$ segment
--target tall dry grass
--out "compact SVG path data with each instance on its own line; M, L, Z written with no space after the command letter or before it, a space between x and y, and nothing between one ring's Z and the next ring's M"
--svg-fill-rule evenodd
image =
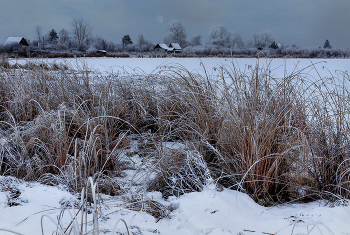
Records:
M242 71L234 65L218 67L216 77L208 73L201 75L190 72L180 65L164 65L151 74L124 75L112 74L104 75L92 70L86 66L38 64L32 62L25 65L9 65L7 58L2 57L0 65L1 123L0 173L53 184L62 183L75 191L80 191L89 177L100 183L99 191L113 195L125 192L114 177L119 176L126 167L123 161L133 139L140 143L137 154L151 164L147 174L140 174L139 183L147 184L144 188L161 191L165 197L202 189L209 178L215 179L216 184L246 192L257 202L263 205L273 205L277 203L323 199L331 200L349 198L349 94L345 84L350 76L344 72L341 77L315 78L298 70L286 77L275 77L271 75L271 68L257 65L251 71ZM186 147L171 151L163 147L163 142L183 143ZM149 177L154 172L156 177Z
M319 199L326 199L330 200L349 197L348 190L348 160L349 156L348 115L349 94L343 83L349 80L348 74L344 74L339 78L331 75L327 78L315 78L303 72L308 68L294 72L287 77L276 78L271 75L271 67L261 68L258 63L255 68L248 72L242 72L233 64L229 66L220 66L218 78L214 79L208 75L204 76L188 72L184 67L176 66L167 71L161 70L166 78L164 88L167 93L165 100L173 105L162 106L160 130L175 139L184 140L195 143L208 165L215 180L224 186L244 191L262 205L271 205L294 201L307 201ZM316 67L312 64L308 67Z

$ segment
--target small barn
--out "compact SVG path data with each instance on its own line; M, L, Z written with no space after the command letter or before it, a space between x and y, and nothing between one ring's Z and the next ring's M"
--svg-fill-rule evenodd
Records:
M86 52L98 55L102 55L103 56L107 54L107 51L102 49L98 49L94 46L92 44Z
M105 56L107 53L107 51L105 50L98 50L95 52L99 55L101 55Z
M174 51L172 52L178 53L182 52L182 50L181 46L177 43L170 43L168 47L172 49Z
M155 51L164 52L168 52L169 48L166 44L157 44L154 48Z
M29 46L29 45L26 39L22 37L9 37L5 42L3 45L3 47L14 46L20 45L25 46Z

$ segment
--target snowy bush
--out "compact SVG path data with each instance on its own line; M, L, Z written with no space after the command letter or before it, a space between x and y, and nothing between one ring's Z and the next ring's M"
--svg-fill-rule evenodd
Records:
M166 151L162 151L157 153L160 159L157 166L155 179L151 181L148 187L148 190L153 191L160 191L165 199L171 196L179 196L183 194L195 191L201 191L211 177L210 172L203 158L199 152L189 149L177 148L179 149L170 149Z

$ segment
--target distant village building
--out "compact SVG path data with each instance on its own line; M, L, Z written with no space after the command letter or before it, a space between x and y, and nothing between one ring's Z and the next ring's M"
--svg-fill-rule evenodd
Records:
M28 41L25 38L21 37L9 37L2 45L1 49L7 52L17 53L19 55L23 56L27 56L27 49L29 45Z
M96 49L96 47L92 46L90 46L90 47L86 52L99 55L103 55L103 56L107 54L107 51L105 50L100 49Z
M164 52L168 52L169 49L167 45L165 44L157 44L154 48L155 51Z
M22 37L9 37L5 42L3 45L3 47L14 46L20 45L25 46L29 46L29 45L26 39Z
M182 52L182 50L181 46L177 43L170 43L169 46L169 48L172 48L172 51L176 53L178 53Z
M107 53L107 51L105 50L97 50L96 53L100 55L106 55Z
M182 52L182 50L179 44L177 43L170 43L168 47L166 44L157 44L154 48L155 51L164 52L173 53L177 53Z

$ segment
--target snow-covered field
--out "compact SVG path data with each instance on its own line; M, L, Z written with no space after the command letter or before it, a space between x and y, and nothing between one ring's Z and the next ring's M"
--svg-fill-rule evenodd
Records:
M242 71L250 71L259 63L259 68L270 68L272 76L281 77L285 75L301 71L315 77L328 77L332 75L336 76L340 71L345 72L349 70L350 63L350 59L302 59L298 58L292 59L283 59L279 58L273 59L259 58L261 59L249 58L240 58L236 59L224 58L83 58L73 59L70 58L66 59L27 59L11 60L11 63L24 63L29 60L39 62L58 63L64 63L83 68L85 67L105 73L139 73L137 74L155 72L160 66L179 65L183 66L191 72L198 72L204 75L204 68L209 75L216 74L220 66L227 65L232 67L232 62L236 68Z
M186 194L177 198L171 197L167 200L161 199L161 193L153 192L144 195L173 209L168 218L158 220L143 211L128 210L118 197L103 196L99 224L100 234L111 234L115 225L122 218L128 226L131 234L232 234L236 235L263 234L289 235L294 234L350 234L350 208L344 204L328 205L321 201L304 204L289 204L266 208L258 205L245 194L228 189L216 190L214 184L208 184L203 191ZM242 71L249 71L258 63L261 68L270 68L271 72L276 77L282 77L297 71L301 71L308 74L316 79L333 76L341 78L343 72L347 73L350 66L350 59L272 59L254 59L182 58L85 58L83 59L45 59L44 62L55 63L68 63L74 66L78 66L92 68L103 73L152 73L160 66L167 66L182 65L190 71L204 73L203 67L210 75L219 73L220 66L233 64ZM61 187L44 186L37 183L28 183L0 176L0 234L12 234L11 231L21 234L41 234L41 219L46 234L51 234L55 227L50 218L57 222L57 218L60 214L62 205L67 201L78 201L77 195L72 195ZM121 233L126 231L120 222L116 230ZM63 221L70 222L69 212L65 212ZM25 60L12 60L11 63L24 63ZM92 215L87 218L92 221ZM127 174L134 174L128 170Z

